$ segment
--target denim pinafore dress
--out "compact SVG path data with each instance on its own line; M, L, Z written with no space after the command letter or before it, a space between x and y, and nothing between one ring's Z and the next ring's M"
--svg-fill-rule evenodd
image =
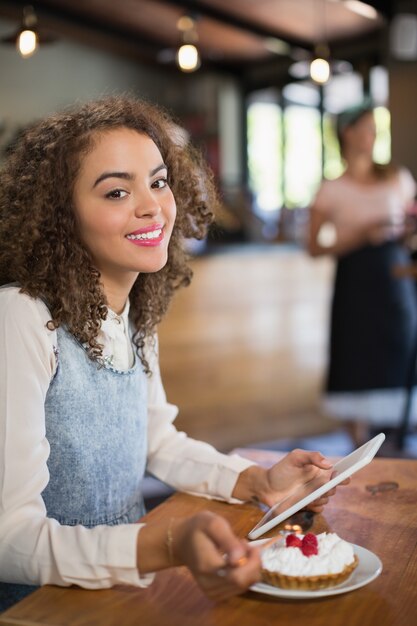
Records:
M63 525L82 525L89 528L99 525L112 525L136 522L145 512L140 486L145 470L147 451L147 379L139 360L127 371L116 370L109 365L100 366L89 359L83 346L64 328L58 328L58 366L47 393L45 403L46 437L50 445L50 455L48 461L50 480L42 494L48 515ZM4 610L36 589L36 586L0 583L0 611Z

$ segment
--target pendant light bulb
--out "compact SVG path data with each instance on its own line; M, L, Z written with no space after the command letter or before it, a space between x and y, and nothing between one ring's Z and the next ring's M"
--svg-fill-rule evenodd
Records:
M178 50L177 55L177 63L180 69L184 72L192 72L196 70L200 67L201 62L199 53L197 48L192 44L182 44Z
M17 48L20 54L23 58L27 58L31 56L36 52L38 45L38 37L35 31L30 29L26 29L21 31L17 39Z
M313 81L319 84L325 84L329 80L330 74L330 67L329 63L326 59L320 58L315 58L310 65L310 75Z

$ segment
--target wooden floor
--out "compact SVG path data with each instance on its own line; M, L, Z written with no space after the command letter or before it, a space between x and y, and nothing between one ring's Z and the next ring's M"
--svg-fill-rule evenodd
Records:
M169 400L181 408L175 425L190 435L211 442L224 452L234 447L269 440L328 432L336 426L333 422L319 414L317 407L326 363L326 347L328 327L328 312L333 264L327 259L312 260L301 250L276 245L268 247L233 247L227 251L196 258L193 262L194 278L190 287L178 293L159 331L162 375Z

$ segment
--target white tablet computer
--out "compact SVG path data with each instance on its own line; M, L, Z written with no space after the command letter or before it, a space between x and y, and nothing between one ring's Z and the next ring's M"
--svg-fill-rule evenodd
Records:
M331 469L292 491L285 499L280 501L271 508L248 534L249 539L256 539L260 536L315 500L366 465L371 461L385 439L385 434L381 433L362 446L334 464Z

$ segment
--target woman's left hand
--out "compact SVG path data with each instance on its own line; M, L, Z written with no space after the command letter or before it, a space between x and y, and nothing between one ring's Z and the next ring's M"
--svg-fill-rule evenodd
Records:
M244 500L254 499L261 502L270 507L299 490L300 497L304 496L300 488L314 479L318 486L330 480L332 473L332 465L321 453L317 452L295 449L269 469L266 470L258 466L251 466L240 474L233 493L234 497ZM337 491L332 489L307 507L314 512L321 512L330 497ZM340 484L348 484L348 480Z
M332 473L332 464L319 452L296 449L287 454L283 459L267 470L267 479L268 489L262 500L269 506L272 506L307 483L313 480L317 483L317 487L331 479ZM310 504L308 508L315 512L321 512L331 496L337 491L334 488ZM342 484L348 484L349 480L342 482Z

